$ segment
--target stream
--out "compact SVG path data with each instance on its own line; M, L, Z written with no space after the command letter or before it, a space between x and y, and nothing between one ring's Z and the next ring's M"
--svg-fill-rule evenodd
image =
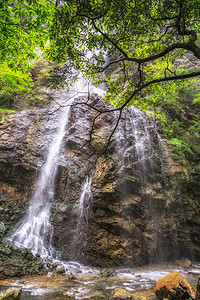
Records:
M77 273L75 276L71 275L51 275L51 274L39 276L28 276L18 279L14 278L0 281L1 288L8 286L23 286L21 300L43 300L80 299L116 299L114 296L115 291L120 288L124 293L127 292L129 297L132 296L132 299L150 300L157 299L153 291L156 281L170 273L176 270L195 288L196 288L198 277L200 274L200 265L196 264L189 268L185 268L173 263L169 264L132 268L116 269L108 270L112 272L112 276L106 277L102 277L102 270L98 269L88 269L88 273Z

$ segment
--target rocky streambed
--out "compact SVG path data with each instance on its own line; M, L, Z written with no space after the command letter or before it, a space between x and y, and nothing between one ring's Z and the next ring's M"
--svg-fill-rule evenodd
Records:
M198 274L200 274L200 265L194 264L188 268L179 266L175 264L170 264L166 265L161 265L135 268L113 269L101 269L87 268L87 271L82 272L80 267L76 274L66 275L56 275L50 272L46 275L38 276L28 276L20 278L5 279L0 281L1 287L12 286L23 286L21 300L27 300L31 299L44 300L49 299L53 300L70 299L120 299L155 300L157 299L154 292L155 282L175 270L179 272L195 289L198 281Z

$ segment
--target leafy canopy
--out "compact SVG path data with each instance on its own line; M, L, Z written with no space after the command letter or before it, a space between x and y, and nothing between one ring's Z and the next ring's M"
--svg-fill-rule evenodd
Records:
M111 101L115 98L115 103L121 110L139 93L144 89L152 84L179 79L187 78L200 75L200 70L196 70L185 74L180 72L171 66L177 56L183 57L186 50L191 52L198 59L200 59L200 51L198 39L200 27L200 0L136 0L132 1L128 0L63 0L58 3L54 14L53 21L50 31L50 42L48 52L48 57L58 62L64 63L65 61L69 61L66 70L72 66L83 71L86 74L95 77L98 84L101 80L106 80L108 87L107 99ZM157 63L165 65L162 73L156 74L154 67ZM154 77L153 79L149 71L150 63L153 70ZM116 71L116 76L110 75L115 69ZM89 55L84 54L89 50Z
M2 0L0 4L0 61L7 60L10 67L23 68L30 60L36 56L36 47L42 49L46 56L60 64L65 63L65 71L70 72L72 67L79 69L88 76L94 76L97 84L102 81L106 81L108 87L107 100L112 101L120 111L145 89L153 84L192 77L200 75L200 69L184 73L172 66L176 56L183 57L188 50L195 58L200 59L200 50L198 37L200 29L200 0L69 0ZM165 66L162 72L155 72L158 64Z
M0 60L1 62L6 60L10 67L15 68L20 68L24 69L28 66L29 60L34 58L37 56L36 51L36 46L43 50L48 39L48 29L51 23L52 13L54 6L52 0L2 0L0 3Z

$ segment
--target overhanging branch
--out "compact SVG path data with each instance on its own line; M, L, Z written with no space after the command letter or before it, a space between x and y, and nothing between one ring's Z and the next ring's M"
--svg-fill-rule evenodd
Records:
M180 80L195 77L200 76L200 71L196 71L198 72L192 72L188 74L177 75L173 76L166 77L155 79L145 83L134 91L132 94L119 109L122 109L126 107L127 105L133 98L135 96L142 90L151 85L163 82L173 81L176 80Z

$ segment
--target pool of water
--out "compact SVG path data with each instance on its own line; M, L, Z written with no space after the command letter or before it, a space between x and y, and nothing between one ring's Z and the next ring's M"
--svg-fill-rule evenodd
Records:
M46 276L32 276L24 277L19 279L15 278L0 281L1 287L6 286L22 286L23 290L22 293L21 300L53 300L70 299L67 297L71 296L71 299L111 299L116 289L121 288L135 299L142 299L153 300L157 299L154 293L155 282L166 275L176 270L193 285L195 289L200 272L200 264L196 264L189 268L184 268L174 264L170 264L166 265L152 266L135 268L117 269L112 269L113 276L107 277L101 277L101 269L90 269L88 273L82 272L72 276L64 275L65 276L49 274Z

